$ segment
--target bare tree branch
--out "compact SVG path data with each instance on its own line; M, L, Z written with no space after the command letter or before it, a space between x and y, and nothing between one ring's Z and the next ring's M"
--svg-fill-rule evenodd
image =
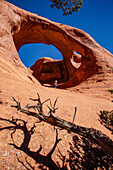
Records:
M77 107L75 107L75 112L73 118L72 124L74 124L75 120L76 113L77 111Z
M107 136L100 131L95 129L91 128L84 127L77 125L74 124L76 112L75 113L73 119L73 123L67 121L58 117L54 116L54 114L57 108L55 108L56 103L58 99L58 97L55 101L53 107L50 99L46 100L46 101L50 100L50 105L52 106L47 106L49 110L50 115L46 115L43 111L41 100L39 94L38 95L38 99L33 99L34 101L38 101L37 106L37 113L35 112L30 112L29 110L21 108L20 103L21 102L16 101L16 100L13 96L13 99L16 103L18 105L14 106L12 107L14 107L19 111L23 113L24 113L29 116L29 115L38 118L40 120L50 124L51 125L59 127L63 129L65 129L71 132L76 133L85 137L88 138L94 142L98 144L108 153L112 156L113 156L113 141ZM28 107L30 107L29 105Z

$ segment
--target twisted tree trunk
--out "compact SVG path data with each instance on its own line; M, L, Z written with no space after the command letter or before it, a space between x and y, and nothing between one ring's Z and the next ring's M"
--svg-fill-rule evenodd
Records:
M98 130L91 128L84 127L77 125L74 124L74 120L73 123L69 122L54 115L57 108L55 108L56 103L58 98L56 100L53 106L52 105L51 100L49 99L43 102L41 102L39 94L38 95L38 99L30 99L34 101L38 101L37 104L38 105L31 106L27 105L23 108L21 108L20 103L21 102L17 102L13 96L13 100L18 104L16 106L12 106L12 107L16 107L18 111L19 111L26 114L26 115L35 117L39 119L39 122L43 121L50 124L51 125L56 126L60 128L65 129L69 132L71 132L76 133L89 139L95 143L96 143L104 150L112 156L113 156L113 142L109 137L104 134L99 130ZM42 107L45 102L47 101L50 100L50 106L48 106L49 110L49 115L45 115L43 111L43 107ZM30 111L28 110L32 108L33 108L38 111L38 112L39 113ZM74 115L74 119L75 117L76 112Z

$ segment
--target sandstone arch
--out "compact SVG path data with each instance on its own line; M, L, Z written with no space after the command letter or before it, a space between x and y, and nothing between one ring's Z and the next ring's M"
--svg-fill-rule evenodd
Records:
M1 33L1 51L2 49L1 55L3 58L3 51L9 55L8 60L14 67L18 67L18 69L24 69L27 73L27 69L23 65L20 60L17 52L23 44L35 43L53 44L63 55L63 59L60 64L64 67L63 74L61 70L59 79L60 83L59 88L65 88L78 85L92 75L97 73L101 73L108 72L113 65L113 55L99 45L90 35L79 29L53 22L47 19L37 15L23 10L9 3L2 0L0 3L1 9L1 13L0 17L1 25L0 31ZM81 64L79 68L74 67L70 59L71 59L73 55L73 61L79 60L78 55L73 51L77 51L81 56ZM54 76L50 74L47 81L48 82L52 83L54 79ZM50 62L50 58L48 61L46 58L46 63ZM55 64L60 68L59 67L59 63ZM45 76L42 76L43 81ZM52 61L51 64L53 63L56 61ZM34 69L33 72L37 72ZM37 75L41 73L37 73ZM39 65L36 66L39 67ZM42 66L43 68L43 63Z

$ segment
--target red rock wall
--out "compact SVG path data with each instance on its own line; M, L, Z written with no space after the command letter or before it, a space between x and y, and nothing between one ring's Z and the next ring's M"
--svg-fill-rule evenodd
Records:
M18 55L17 51L25 44L33 43L37 43L52 44L61 52L63 57L63 61L57 61L45 59L40 59L41 63L40 67L40 62L36 62L37 64L37 68L33 70L34 66L31 67L32 73L41 83L48 83L53 84L54 80L58 78L58 88L65 88L77 85L84 81L92 75L94 74L108 72L113 66L113 55L103 48L97 43L95 41L90 35L79 29L53 22L47 19L32 13L23 10L5 1L1 1L0 4L1 13L0 16L1 25L0 29L1 39L1 45L0 49L9 55L8 59L6 56L6 60L18 70L21 70L22 74L28 71L21 62ZM77 56L74 51L78 52L81 56L81 61L78 61ZM78 68L75 67L76 63L80 63L80 67ZM75 63L72 65L72 58ZM4 58L3 54L0 55ZM47 72L45 71L47 67Z

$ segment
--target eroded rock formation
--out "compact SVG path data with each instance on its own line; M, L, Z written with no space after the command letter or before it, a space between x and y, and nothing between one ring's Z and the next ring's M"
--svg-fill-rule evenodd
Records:
M17 51L25 44L34 43L42 43L50 45L51 44L53 45L62 53L63 59L62 61L55 61L48 58L44 58L40 59L31 67L32 73L41 83L48 83L53 84L54 80L57 79L59 88L65 88L77 85L84 81L89 77L94 74L99 73L109 72L113 65L113 55L99 45L90 35L79 29L53 22L49 20L38 15L27 12L9 3L2 0L0 3L0 12L1 10L0 19L0 53L2 62L8 61L11 65L7 67L13 67L17 69L16 74L17 78L21 76L21 78L25 78L25 74L29 75L29 72L20 61ZM80 54L80 55L76 54L75 51Z
M51 99L51 105L54 105L55 99L59 96L61 96L57 105L58 109L55 115L67 121L72 122L74 107L77 106L77 112L75 122L75 124L83 127L92 128L92 127L100 131L113 139L113 136L110 130L100 124L98 113L102 110L113 110L112 96L108 90L113 88L113 74L109 73L113 64L113 56L107 51L100 46L87 34L81 30L53 22L37 15L25 11L7 2L0 0L0 165L1 169L25 169L23 168L32 169L47 169L47 166L58 165L58 170L65 162L69 168L68 169L74 168L77 169L98 168L102 169L102 164L106 169L110 169L112 162L111 157L102 151L99 146L97 147L85 137L83 138L73 134L58 130L58 139L62 139L59 143L57 148L55 150L55 146L58 140L53 127L45 122L39 123L37 119L18 112L10 106L14 104L11 97L12 96L22 103L22 107L23 109L28 106L29 98L36 98L37 91L41 95L42 102L49 98ZM40 59L31 67L32 71L30 71L24 66L20 60L17 52L22 45L30 43L36 43L41 42L47 44L52 44L60 50L63 56L63 61L58 61L48 58L44 58ZM65 90L46 88L39 83L34 77L39 78L41 83L52 83L54 79L58 79L59 87L62 88L70 87L79 84L78 86ZM55 151L51 159L50 154L51 149ZM44 106L45 113L48 115L48 109ZM35 102L30 100L30 105ZM79 55L73 52L78 51ZM73 164L73 160L78 163ZM102 80L106 78L106 82ZM78 84L83 81L85 83Z

